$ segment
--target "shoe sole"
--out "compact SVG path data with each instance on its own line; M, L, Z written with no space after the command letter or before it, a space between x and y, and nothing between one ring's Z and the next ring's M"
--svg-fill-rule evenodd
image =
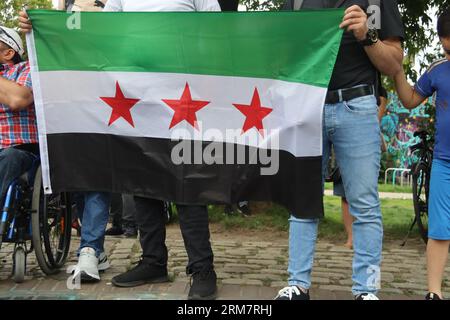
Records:
M189 296L188 295L188 300L215 300L217 297L217 291L212 294L208 296L202 297L197 295Z
M101 280L93 277L92 277L83 271L81 272L81 276L80 278L82 283L91 283L98 282Z
M162 277L149 280L144 280L129 282L117 282L116 280L112 279L111 282L114 286L127 288L130 287L134 287L143 285L147 284L151 284L168 282L169 280L167 276L166 277Z

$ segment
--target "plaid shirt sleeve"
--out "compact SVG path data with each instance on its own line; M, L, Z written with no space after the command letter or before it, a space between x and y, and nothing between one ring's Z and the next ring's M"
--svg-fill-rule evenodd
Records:
M28 88L32 89L31 75L29 63L28 65L28 62L23 64L20 69L19 72L16 83L22 86L28 87Z

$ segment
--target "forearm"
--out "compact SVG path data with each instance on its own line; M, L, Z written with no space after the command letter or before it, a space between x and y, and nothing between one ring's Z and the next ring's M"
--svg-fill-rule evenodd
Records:
M403 70L399 71L394 77L394 82L397 93L400 100L405 108L412 109L416 107L422 103L425 99L424 97L420 96L408 82L406 78L405 74Z
M33 103L33 97L32 92L29 88L21 86L14 82L0 77L0 103L5 105L9 107L13 111L19 111L28 107Z
M384 41L379 41L371 46L366 46L365 50L371 61L374 66L383 74L389 76L393 76L401 70L402 66L403 54L402 49L400 43L397 45L386 44Z

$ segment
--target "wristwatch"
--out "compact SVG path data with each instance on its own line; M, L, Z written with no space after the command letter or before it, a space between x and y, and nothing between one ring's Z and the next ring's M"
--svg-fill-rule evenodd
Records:
M377 29L369 29L367 35L366 39L362 41L360 41L360 44L363 46L371 46L377 43L379 39L378 37L378 33Z

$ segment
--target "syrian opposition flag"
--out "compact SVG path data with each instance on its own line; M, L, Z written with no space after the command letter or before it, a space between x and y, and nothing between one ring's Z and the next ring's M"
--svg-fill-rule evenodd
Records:
M239 200L275 201L285 206L297 217L313 218L323 216L321 167L322 145L322 111L328 86L339 48L342 32L338 27L343 14L341 10L298 12L219 13L144 12L140 13L71 13L52 11L29 11L34 31L28 39L32 69L33 88L38 119L44 186L47 193L66 191L107 191L145 196L185 204L233 203Z

